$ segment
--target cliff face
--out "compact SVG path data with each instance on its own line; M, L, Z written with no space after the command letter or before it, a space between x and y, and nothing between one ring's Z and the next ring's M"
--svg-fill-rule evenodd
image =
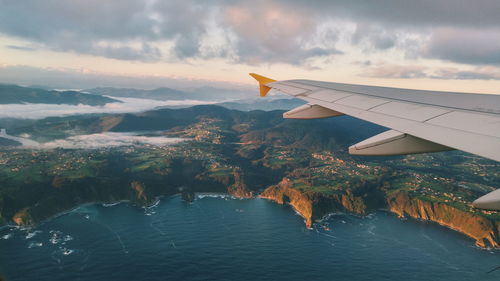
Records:
M23 226L34 224L33 223L33 219L30 214L28 208L24 208L20 210L13 216L12 220L18 225Z
M153 170L135 174L129 174L119 171L113 171L106 177L65 178L57 176L32 186L24 187L41 193L14 194L8 205L3 203L0 197L0 223L13 223L24 226L30 226L59 213L64 212L76 206L90 202L103 202L107 203L128 200L137 205L146 206L152 203L158 196L171 195L181 192L186 200L194 200L194 192L230 192L236 196L245 197L253 196L239 176L234 182L230 174L227 178L196 177L204 172L203 167L198 162L180 161L174 165L174 171L165 174L159 175Z
M303 193L297 190L290 187L289 181L285 177L278 185L272 186L267 189L261 193L260 197L272 200L279 204L289 203L304 219L307 227L311 227L313 222L313 203L309 193Z
M136 199L137 201L142 203L145 204L149 201L147 196L145 192L145 186L139 182L135 181L134 180L131 184L131 188L136 192Z
M243 179L243 175L242 170L234 168L233 171L234 183L227 188L228 193L236 197L241 198L252 198L254 193L250 190L249 190Z
M500 225L489 220L485 217L462 211L453 207L442 203L425 201L415 198L410 198L406 192L397 192L387 196L387 203L390 210L402 217L409 216L414 218L436 222L442 225L456 230L476 240L476 245L483 247L499 247L499 237Z
M307 227L311 227L314 221L331 212L344 211L362 215L377 208L388 207L390 211L395 213L401 217L409 216L418 219L432 221L460 232L474 239L479 247L500 247L500 223L492 221L485 217L460 210L449 205L437 202L424 201L417 198L412 198L405 192L396 192L385 196L385 202L381 203L377 198L381 195L372 189L372 194L367 191L361 193L347 189L341 193L328 195L311 191L303 192L292 187L292 183L286 177L277 185L270 187L263 192L260 197L272 200L280 204L289 204L299 213L303 216Z
M285 177L278 185L272 186L263 191L259 197L272 200L280 204L289 203L297 212L303 216L307 227L312 227L313 222L328 213L336 211L346 211L357 214L364 215L369 211L375 200L365 201L365 193L355 194L349 189L341 193L328 195L311 191L302 192L292 187L292 183Z

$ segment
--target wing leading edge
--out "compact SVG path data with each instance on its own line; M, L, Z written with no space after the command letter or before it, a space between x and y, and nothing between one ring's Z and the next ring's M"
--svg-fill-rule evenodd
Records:
M265 96L271 88L308 102L308 104L292 110L284 114L284 118L309 119L332 117L345 114L389 128L390 130L349 147L349 153L359 155L396 155L443 151L457 149L500 162L500 95L474 94L415 90L324 82L307 80L291 80L277 81L255 74L249 74L260 82L261 96ZM500 196L495 196L493 204L487 194L474 202L477 207L500 210Z

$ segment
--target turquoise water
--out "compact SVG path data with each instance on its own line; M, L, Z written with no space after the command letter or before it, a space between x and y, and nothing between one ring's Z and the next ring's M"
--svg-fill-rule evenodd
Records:
M3 228L0 232L0 271L10 280L387 280L500 280L500 271L487 274L488 270L500 264L500 252L478 249L471 240L457 233L434 224L408 220L399 220L392 214L381 211L364 218L343 214L334 214L310 230L305 228L303 221L290 207L278 205L263 199L240 200L227 197L199 197L193 204L182 201L179 196L162 199L154 208L142 209L125 203L109 206L98 204L83 206L65 215L53 219L34 229Z

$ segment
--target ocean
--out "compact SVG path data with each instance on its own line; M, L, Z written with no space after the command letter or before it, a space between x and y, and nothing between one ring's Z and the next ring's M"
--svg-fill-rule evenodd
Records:
M311 229L306 228L302 218L296 214L290 206L282 206L263 199L236 199L226 195L198 194L196 200L190 203L181 200L180 196L166 197L150 208L140 208L125 202L110 205L89 204L47 221L32 229L9 227L0 228L0 273L8 280L241 280L407 280L500 280L500 270L487 274L489 270L500 265L500 251L476 248L473 241L463 235L433 223L399 219L392 213L381 211L362 217L339 213L329 215Z

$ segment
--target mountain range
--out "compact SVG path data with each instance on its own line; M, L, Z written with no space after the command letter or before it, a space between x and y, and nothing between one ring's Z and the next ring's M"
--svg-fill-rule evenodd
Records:
M244 91L207 87L197 88L184 91L165 87L147 90L147 89L101 87L101 88L96 88L88 89L81 91L89 94L111 96L116 97L137 98L159 100L189 100L214 101L235 100L249 97L248 93Z
M82 104L94 106L103 105L109 103L119 103L120 101L108 97L92 95L76 91L63 91L49 90L37 88L21 87L23 86L4 84L0 84L0 104L14 104L31 103L54 104L64 104L75 105Z

